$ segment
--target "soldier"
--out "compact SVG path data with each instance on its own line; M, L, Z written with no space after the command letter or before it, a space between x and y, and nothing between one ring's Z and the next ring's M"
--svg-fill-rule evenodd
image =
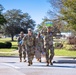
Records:
M27 46L27 50L28 60L28 66L32 65L33 64L32 61L34 57L35 51L35 39L36 39L32 32L32 29L30 28L28 29L28 33L23 39L23 44Z
M19 54L20 62L22 62L22 52L24 56L23 55L24 59L24 62L26 62L25 57L26 59L26 51L25 47L26 46L22 46L23 39L24 35L24 34L21 30L20 35L18 38L18 46ZM23 48L23 47L24 47L24 51Z
M36 48L35 55L38 61L41 62L41 53L43 49L43 38L40 33L41 32L39 32L36 38Z
M53 36L52 27L49 26L47 29L47 31L44 36L44 46L46 54L46 58L47 66L49 66L49 62L52 66L53 65L52 60L54 56L54 52L53 41Z

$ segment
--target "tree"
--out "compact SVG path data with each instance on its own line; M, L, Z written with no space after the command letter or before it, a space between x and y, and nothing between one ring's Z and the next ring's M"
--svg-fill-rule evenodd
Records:
M20 31L24 30L27 31L27 27L28 29L29 27L33 29L34 29L35 23L35 21L31 19L31 18L28 13L24 13L20 10L13 9L11 10L7 10L4 14L5 19L6 17L7 23L6 25L5 23L5 31L6 33L11 35L12 41L15 40L13 38L16 33L17 35Z
M69 30L70 30L74 31L72 30L76 31L76 0L49 0L50 4L53 8L53 10L50 9L50 11L48 13L51 15L49 16L54 15L51 17L56 16L54 19L56 18L60 18L61 21L64 21L64 24L66 24L65 27L66 28ZM66 31L65 28L64 30Z
M70 26L72 29L76 31L76 0L65 0L67 1L63 1L63 6L64 6L61 10L61 15L62 13L61 19L67 22L68 28Z
M59 19L51 20L46 17L42 20L44 21L39 25L38 25L37 29L38 27L38 31L42 31L40 30L46 31L46 27L45 23L48 21L53 22L53 25L52 30L55 34L60 33L62 27L62 23Z
M60 15L60 11L63 6L62 1L63 0L48 0L49 4L50 2L50 7L51 7L49 11L47 12L49 15L50 19L58 19ZM65 1L66 0L64 0L64 1Z
M6 20L2 14L2 12L4 9L4 8L0 3L0 29L1 27L5 22L6 24Z

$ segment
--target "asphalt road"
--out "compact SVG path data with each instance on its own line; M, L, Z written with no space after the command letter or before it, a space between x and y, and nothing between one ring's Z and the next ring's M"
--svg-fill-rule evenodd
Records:
M29 64L26 62L19 62L19 58L17 57L0 57L0 75L18 75L16 74L21 75L76 75L76 59L74 59L70 57L54 57L53 62L54 62L53 66L49 65L51 66L46 66L45 60L46 62L45 58L42 58L42 62L40 62L42 63L38 62L34 57L33 64L32 66L26 66Z

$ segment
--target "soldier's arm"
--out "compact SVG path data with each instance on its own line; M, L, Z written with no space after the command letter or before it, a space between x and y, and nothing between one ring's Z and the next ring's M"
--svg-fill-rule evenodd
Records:
M23 40L22 45L23 50L25 50L26 41L25 43L26 39L26 37L24 36L25 37L21 40Z
M44 51L44 38L43 36L42 41L43 47L42 47Z
M20 37L17 38L18 47L20 44L19 45L20 40Z
M36 37L35 40L35 45L37 48L37 42L38 42Z
M23 36L25 37L21 40L23 40L22 45L25 46L26 44L26 36Z
M34 35L34 45L36 48L36 37Z

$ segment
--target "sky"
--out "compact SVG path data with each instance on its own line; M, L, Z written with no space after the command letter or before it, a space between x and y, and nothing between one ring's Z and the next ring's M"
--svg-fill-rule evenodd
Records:
M0 4L6 9L3 11L14 9L18 9L22 10L23 13L26 13L27 12L36 23L36 24L40 24L41 23L43 18L46 16L48 16L47 12L50 8L50 2L49 4L48 0L0 0Z

